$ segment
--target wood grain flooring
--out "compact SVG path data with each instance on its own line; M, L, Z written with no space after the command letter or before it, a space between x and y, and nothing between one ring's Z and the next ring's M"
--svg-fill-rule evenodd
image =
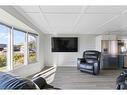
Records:
M79 69L78 71L76 67L58 67L56 72L54 82L52 84L53 86L58 87L62 89L68 90L69 89L88 89L88 90L90 89L95 90L93 89L104 90L108 90L112 89L111 90L116 88L116 79L119 74L120 74L121 70L101 70L99 75L97 75L97 76L86 73L80 72Z

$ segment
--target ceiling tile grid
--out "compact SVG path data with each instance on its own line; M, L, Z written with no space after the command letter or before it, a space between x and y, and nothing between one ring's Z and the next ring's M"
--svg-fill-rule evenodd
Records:
M126 24L126 20L125 22L122 18L126 19L126 16L121 18L121 15L125 15L122 13L126 13L127 9L127 6L20 6L24 12L25 15L30 17L33 21L33 24L40 28L42 31L46 30L45 33L48 34L56 33L59 34L80 34L100 34L105 32L103 31L113 31L118 30L124 25L122 24Z

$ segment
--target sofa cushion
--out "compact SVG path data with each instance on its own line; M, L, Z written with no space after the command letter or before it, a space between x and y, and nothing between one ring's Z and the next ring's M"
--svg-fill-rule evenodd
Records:
M41 77L39 77L32 80L40 89L47 89L54 88L54 87L48 84L47 83L45 79Z
M9 74L3 73L5 72L0 72L0 89L36 89L36 87L32 81L18 77L13 76Z

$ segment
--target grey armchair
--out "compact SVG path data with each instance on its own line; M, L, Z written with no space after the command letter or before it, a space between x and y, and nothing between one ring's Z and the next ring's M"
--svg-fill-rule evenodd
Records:
M77 61L77 69L81 71L91 73L95 75L99 74L100 68L100 54L102 54L98 51L92 50L88 50L83 53L83 58L78 58Z

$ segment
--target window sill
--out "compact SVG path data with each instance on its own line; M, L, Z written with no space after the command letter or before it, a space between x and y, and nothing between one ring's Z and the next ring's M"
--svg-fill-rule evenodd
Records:
M29 63L26 65L23 64L15 67L14 66L13 70L5 70L5 72L12 72L16 70L24 68L34 64L37 64L37 62L33 63Z

